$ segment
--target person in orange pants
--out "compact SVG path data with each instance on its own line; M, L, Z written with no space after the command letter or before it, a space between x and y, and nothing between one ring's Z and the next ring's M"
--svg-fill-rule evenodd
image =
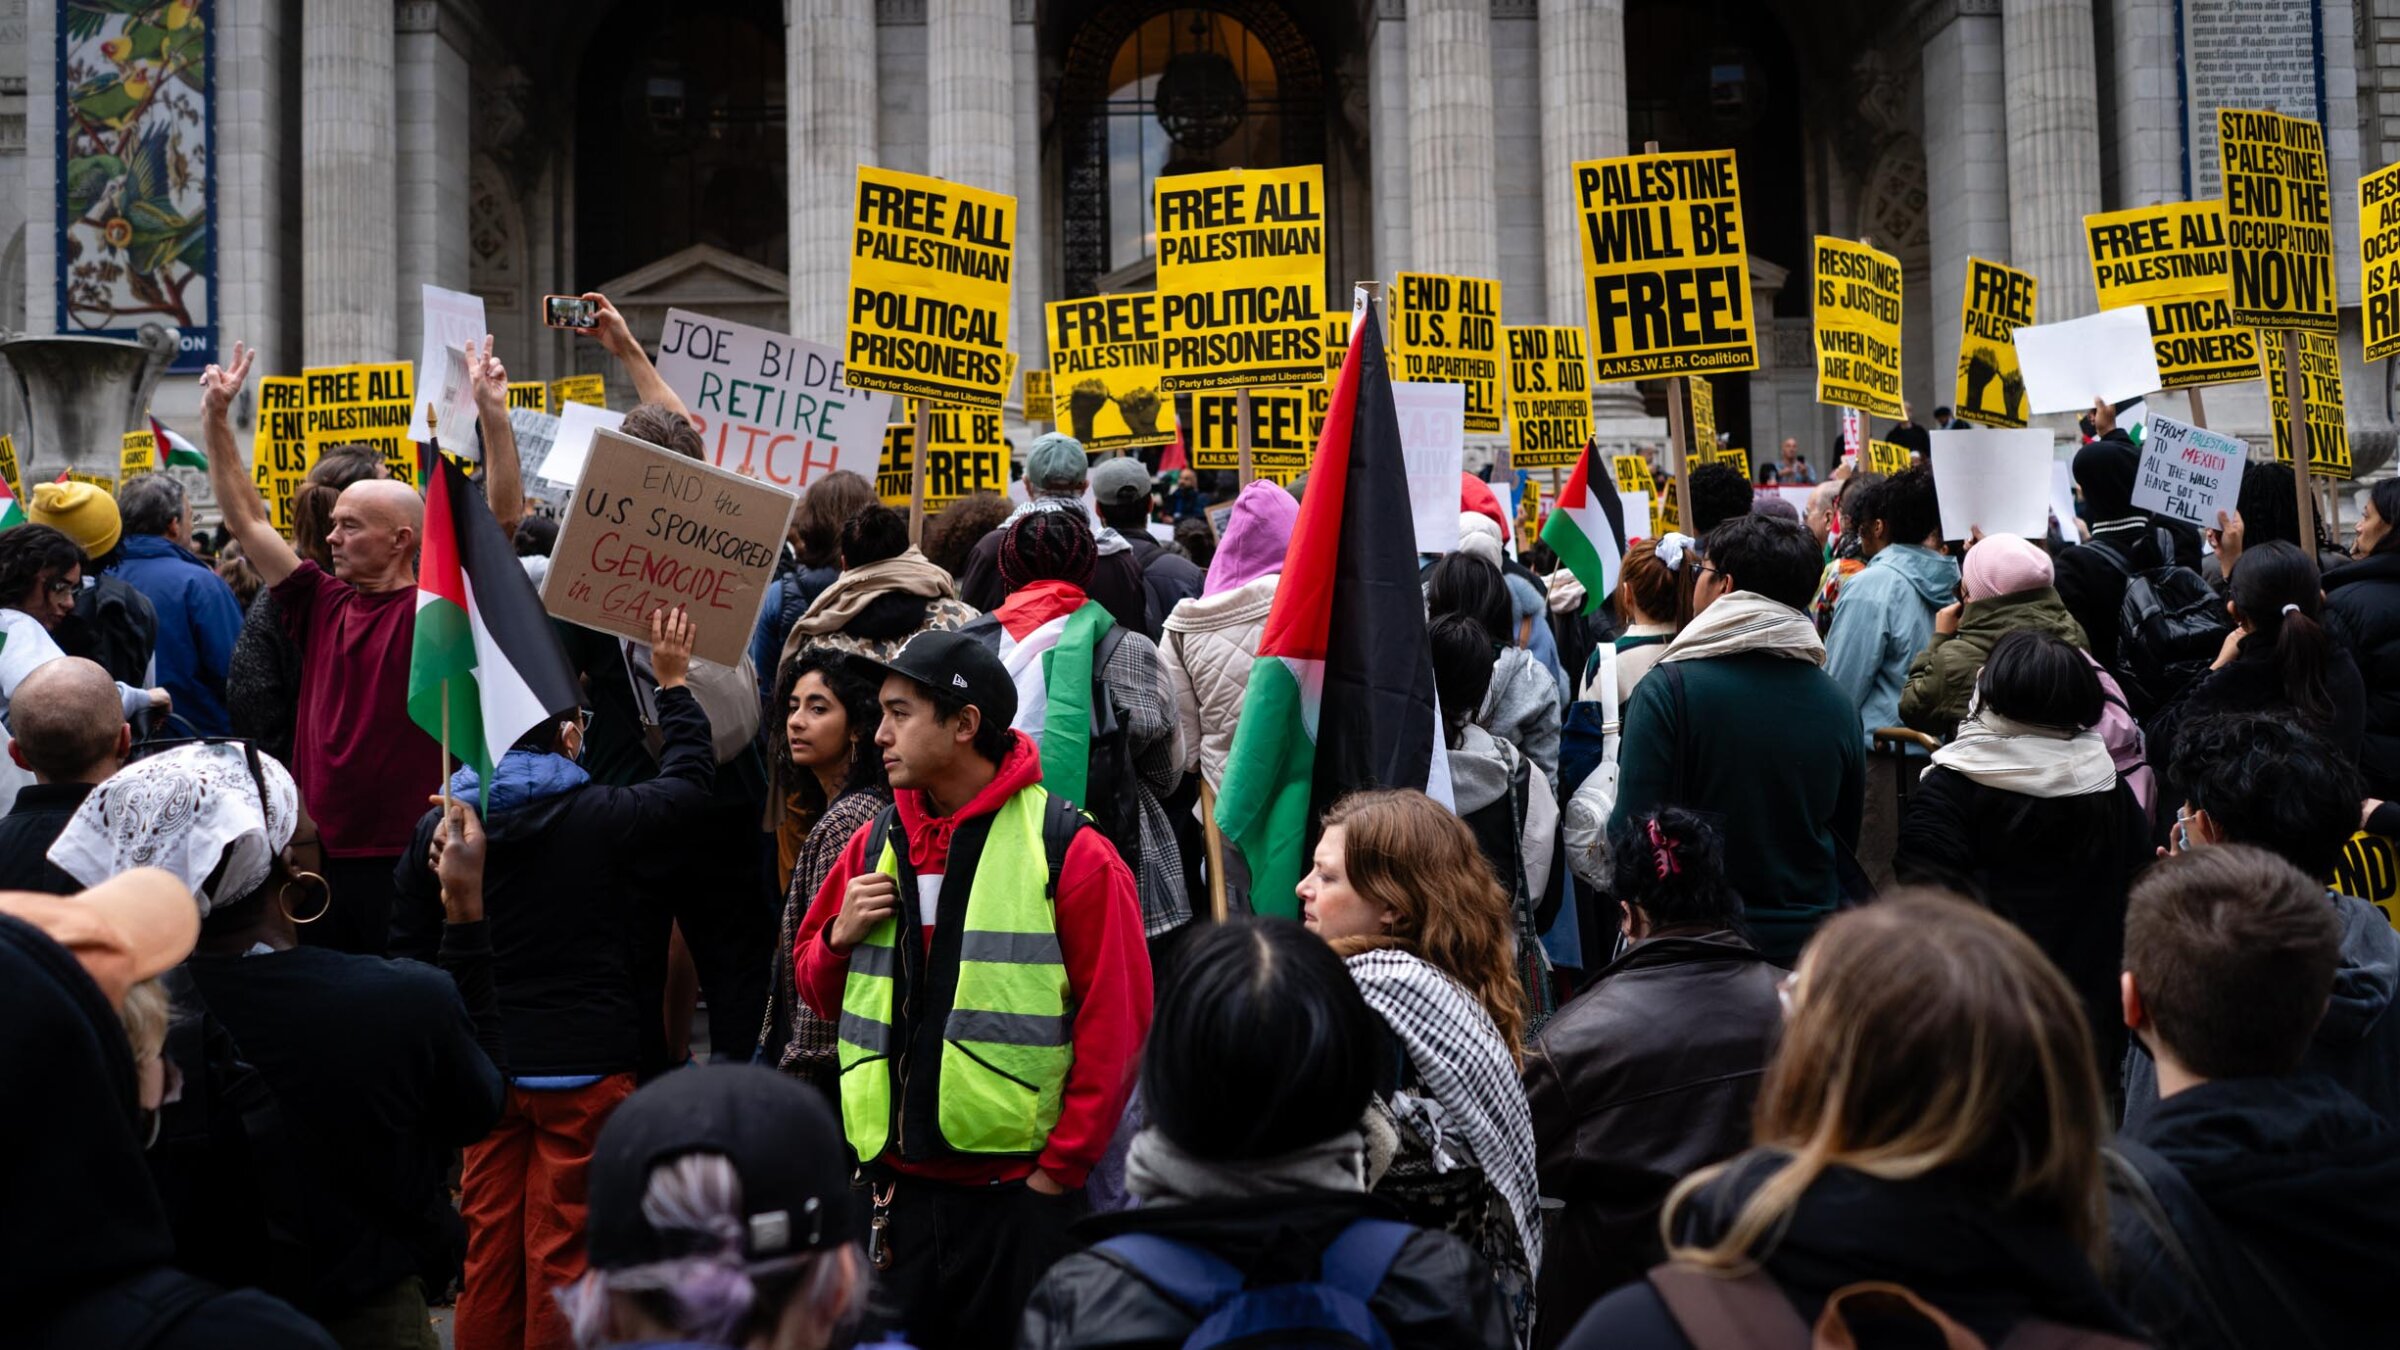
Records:
M585 1273L586 1171L599 1129L615 1106L634 1092L634 1075L619 1072L576 1087L547 1085L553 1080L520 1080L511 1086L502 1122L481 1142L465 1149L462 1212L469 1232L464 1287L456 1307L455 1344L459 1350L570 1350L574 1343L566 1317L552 1296Z

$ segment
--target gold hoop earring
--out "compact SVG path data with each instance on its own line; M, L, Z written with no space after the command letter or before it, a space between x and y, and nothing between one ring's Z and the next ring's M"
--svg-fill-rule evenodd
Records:
M321 920L329 913L331 905L330 884L321 874L303 871L295 874L279 888L278 904L289 921L296 925L306 925ZM294 913L288 899L289 892L292 886L303 879L312 880L323 893L323 902L315 913L303 919Z

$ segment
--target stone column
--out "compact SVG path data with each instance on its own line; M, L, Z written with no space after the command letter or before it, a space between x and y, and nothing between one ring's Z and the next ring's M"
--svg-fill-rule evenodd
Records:
M1623 155L1636 148L1628 144L1622 0L1542 0L1539 7L1542 116L1541 139L1548 324L1588 326L1588 305L1584 294L1581 228L1571 169L1576 161ZM1594 389L1595 416L1605 421L1642 416L1641 397L1631 384L1611 384Z
M1399 0L1385 0L1377 6L1368 46L1370 167L1373 190L1372 276L1388 283L1397 271L1413 266L1411 255L1413 198L1410 190L1408 117L1409 89L1408 26ZM1346 297L1349 291L1341 282L1360 278L1336 279L1337 296Z
M846 322L849 230L858 164L876 162L876 31L872 0L787 0L785 34L790 332L805 339L840 346Z
M1497 278L1498 272L1494 161L1496 155L1489 0L1412 0L1407 25L1410 182L1414 203L1413 256L1407 260L1408 270Z
M2040 279L2037 316L2046 323L2089 315L2094 310L2094 294L2081 217L2102 206L2093 23L2090 0L2002 0L2002 21L2011 261Z
M2115 168L2115 190L2109 203L2110 208L2135 207L2182 199L2180 102L2172 56L2177 47L2172 0L2108 0L2111 38L2108 45L2113 63L2115 144L2111 149Z
M1959 353L1959 326L1953 317L1960 312L1968 256L2007 261L2011 256L2009 159L2004 111L2002 21L1992 13L1956 13L1925 39L1922 51L1925 123L1924 142L1929 200L1930 329L1933 339L1933 384L1938 404L1950 404ZM2042 274L2036 317L2045 320L2063 314L2052 298L2050 275ZM2077 267L2089 290L2088 264Z
M1040 62L1034 0L1015 0L1016 20L1012 25L1014 78L1012 122L1014 128L1015 192L1018 202L1012 286L1014 332L1011 341L1020 358L1019 372L1047 367L1044 303L1051 298L1046 288L1046 208L1042 187Z
M928 172L933 176L992 191L1016 193L1016 104L1013 58L1012 7L1010 0L927 0Z
M229 350L232 340L244 340L260 352L257 368L271 374L296 373L300 367L299 334L286 329L289 286L298 265L286 225L285 167L298 149L286 143L287 111L295 95L286 58L301 36L285 19L284 7L266 0L217 0L215 71L220 92L216 109L217 237L217 309L221 349Z
M401 349L393 265L398 248L394 114L396 105L394 10L390 0L302 0L302 69L301 190L303 281L303 361L310 366L415 357Z
M473 106L467 36L460 30L460 16L439 0L407 0L398 7L395 46L396 169L398 189L394 202L398 240L395 302L401 354L414 360L422 340L422 284L463 291L470 287L470 254L468 241L469 179L472 169L470 119Z

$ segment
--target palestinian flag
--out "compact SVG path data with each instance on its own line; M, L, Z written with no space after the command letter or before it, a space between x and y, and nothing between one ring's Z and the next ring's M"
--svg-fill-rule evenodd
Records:
M486 805L494 764L515 741L546 720L565 718L579 705L579 685L534 587L482 496L449 460L434 456L428 483L407 699L411 719L437 741L444 737L446 697L448 751L476 772Z
M0 477L0 531L27 523L27 519L20 502L4 477Z
M1098 641L1114 623L1107 610L1078 588L1062 582L1037 582L1013 593L991 616L998 626L997 652L1017 691L1017 710L1012 727L1033 737L1040 747L1045 790L1081 807L1087 807L1093 686Z
M1601 476L1594 488L1594 450L1588 441L1539 535L1587 591L1586 614L1598 610L1616 590L1627 537L1622 504L1612 477Z
M1410 494L1382 335L1370 309L1355 318L1354 331L1322 429L1296 526L1248 683L1215 814L1222 830L1240 846L1253 874L1253 907L1260 913L1297 916L1295 886L1308 862L1322 813L1347 792L1376 787L1424 789L1447 802L1449 792L1414 539L1392 523L1409 519Z
M147 420L154 439L155 467L161 470L173 467L183 467L207 471L208 464L204 453L187 439L169 429L152 416Z

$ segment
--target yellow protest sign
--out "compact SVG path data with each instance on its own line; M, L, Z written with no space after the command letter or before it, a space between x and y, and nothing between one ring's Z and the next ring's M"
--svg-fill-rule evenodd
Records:
M1543 519L1543 508L1545 485L1539 480L1527 480L1526 489L1518 503L1516 526L1516 547L1521 553L1532 549L1538 542Z
M1027 370L1024 376L1022 390L1022 416L1029 422L1055 421L1055 414L1053 400L1052 373L1048 370Z
M512 411L521 409L546 413L548 387L541 381L511 382L506 385L505 407Z
M145 430L124 433L121 438L119 483L129 482L134 477L153 472L156 466L155 438L152 432Z
M2028 425L2024 383L2013 339L2014 329L2035 323L2037 281L2030 272L1970 256L1962 303L1961 338L1954 398L1957 416L1982 426L2015 429Z
M2340 350L2335 336L2303 332L2300 343L2300 365L2305 385L2304 398L2309 473L2315 476L2348 479L2354 471L2347 429ZM2288 464L2293 460L2281 341L2264 335L2258 344L2265 354L2261 375L2267 385L2277 461Z
M1681 529L1681 519L1675 479L1672 475L1654 472L1651 500L1651 537L1655 539Z
M1500 284L1497 280L1432 274L1400 273L1389 296L1389 327L1396 364L1394 381L1456 383L1465 389L1464 429L1471 433L1496 433L1501 430L1500 387L1501 377Z
M118 484L113 476L92 473L84 470L68 469L61 476L61 481L88 484L102 491L113 495Z
M2356 897L2372 903L2393 927L2400 928L2400 855L2391 839L2362 830L2352 836L2336 863L2332 880L2333 888L2343 895Z
M311 462L305 434L306 380L297 376L265 376L259 382L258 408L254 431L253 474L255 485L269 504L276 529L287 533L292 527L292 504Z
M2330 190L2323 129L2318 123L2273 112L2220 109L2218 125L2231 285L2230 308L2234 323L2271 330L2293 329L2330 334L2338 332Z
M22 499L21 477L12 437L0 433L0 478L4 478L11 496Z
M1897 419L1904 415L1901 400L1901 357L1902 271L1895 257L1866 245L1828 236L1817 236L1814 245L1814 339L1817 373L1817 402L1859 408L1873 415Z
M417 482L416 445L408 437L414 384L412 364L406 361L309 369L302 373L307 392L304 432L310 463L321 457L327 447L345 444L371 445L381 450L392 478L414 487Z
M934 406L927 415L929 449L926 457L925 510L930 515L976 492L1005 493L1009 480L1009 449L1003 437L1000 410ZM914 419L887 426L883 454L877 477L878 494L886 504L905 511L912 501L910 475L914 465Z
M1714 462L1733 468L1747 479L1752 477L1749 451L1743 446L1721 446L1714 457Z
M850 260L850 303L845 357L847 382L852 388L908 395L956 406L998 408L1008 395L1008 333L1016 210L1014 197L920 175L861 165L857 172Z
M1328 310L1322 317L1323 333L1323 359L1324 383L1329 386L1338 381L1340 371L1345 361L1351 334L1352 310Z
M2364 360L2374 361L2400 353L2400 162L2361 177L2358 186L2361 256L2361 300Z
M1910 467L1911 455L1907 448L1888 441L1870 440L1867 444L1866 468L1870 472L1889 476L1906 471Z
M2262 351L2255 330L2234 324L2227 292L2213 295L2153 302L2147 306L2162 389L2172 390L2255 380Z
M550 404L551 408L563 408L564 403L575 402L600 407L606 407L606 378L599 374L584 374L567 377L551 382L549 386Z
M1656 485L1647 459L1638 453L1612 456L1611 464L1617 490L1623 493L1650 493Z
M1650 154L1581 162L1574 166L1595 380L1606 383L1651 376L1756 370L1758 359L1734 151Z
M1571 326L1523 326L1506 328L1510 369L1509 422L1512 466L1518 468L1572 467L1592 435L1588 367L1584 330Z
M1286 169L1229 171L1161 177L1155 185L1157 283L1163 332L1163 390L1185 392L1312 384L1322 379L1326 225L1322 166L1310 165Z
M1091 452L1168 444L1176 434L1174 403L1160 393L1163 332L1159 321L1161 297L1153 293L1131 293L1052 302L1045 307L1052 375L1065 389L1065 428Z
M1303 390L1252 390L1250 405L1253 470L1256 476L1285 485L1307 469L1314 446L1307 429L1307 400ZM1195 425L1187 442L1195 469L1234 469L1238 467L1238 394L1218 393L1194 396L1192 413Z
M1690 418L1687 451L1699 455L1693 462L1713 462L1718 448L1718 435L1712 387L1705 376L1688 378L1686 385L1689 398Z
M2169 299L2226 292L2230 287L2229 261L2225 249L2225 219L2222 201L2166 204L2086 215L2083 222L2099 307L2105 309Z

